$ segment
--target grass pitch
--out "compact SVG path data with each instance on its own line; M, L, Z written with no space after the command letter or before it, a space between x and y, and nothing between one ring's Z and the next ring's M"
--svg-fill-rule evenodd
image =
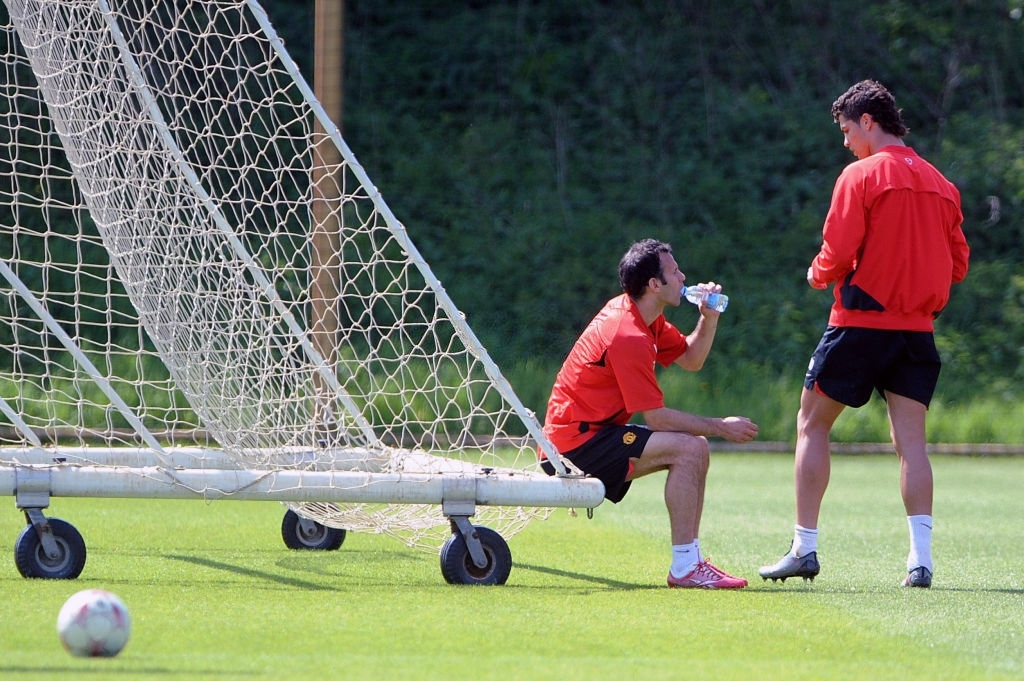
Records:
M932 457L936 481L935 581L932 590L901 589L908 534L898 492L898 468L892 456L836 456L821 521L821 574L815 582L762 583L756 567L775 560L788 547L792 525L792 458L784 455L714 454L702 530L702 548L724 569L752 580L747 590L718 592L670 590L664 587L669 558L667 522L661 496L662 475L639 481L621 504L599 506L592 520L560 510L509 540L514 563L509 583L501 587L450 586L441 577L437 558L381 536L351 534L337 553L287 551L279 535L284 506L270 502L53 499L48 515L72 522L84 535L89 553L83 577L73 581L24 580L15 570L12 551L0 573L0 676L4 679L457 679L786 679L1017 679L1024 676L1024 568L1021 564L1024 511L1019 458ZM110 589L126 600L133 618L133 635L119 658L95 660L72 658L61 647L55 631L56 614L67 596L89 586ZM0 522L11 548L24 520L12 503Z

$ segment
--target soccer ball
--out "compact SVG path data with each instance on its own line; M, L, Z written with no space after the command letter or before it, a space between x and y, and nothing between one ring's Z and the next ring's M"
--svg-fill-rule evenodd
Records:
M127 643L131 626L130 617L125 603L115 594L99 589L89 589L75 593L62 606L57 619L57 630L63 646L73 655L80 657L112 657L117 655Z

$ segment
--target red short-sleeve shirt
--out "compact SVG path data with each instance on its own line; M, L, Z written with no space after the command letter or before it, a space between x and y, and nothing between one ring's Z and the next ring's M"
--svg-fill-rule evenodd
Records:
M583 332L570 352L555 380L545 418L544 433L560 452L568 452L589 440L601 425L627 423L635 413L664 406L664 398L655 375L655 362L667 367L687 350L687 338L661 315L649 326L645 324L635 303L625 293L609 301Z

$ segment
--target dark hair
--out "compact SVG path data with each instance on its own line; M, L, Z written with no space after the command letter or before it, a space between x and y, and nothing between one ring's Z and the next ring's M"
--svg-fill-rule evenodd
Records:
M902 138L909 133L909 129L902 120L901 109L897 107L893 96L883 85L873 80L864 80L852 86L832 104L831 112L833 119L837 122L840 115L848 120L856 121L865 113L869 114L875 121L879 123L884 131Z
M654 277L665 283L660 257L662 253L673 253L670 245L650 238L634 243L622 257L619 264L619 279L623 291L633 298L639 298L642 294L650 279Z

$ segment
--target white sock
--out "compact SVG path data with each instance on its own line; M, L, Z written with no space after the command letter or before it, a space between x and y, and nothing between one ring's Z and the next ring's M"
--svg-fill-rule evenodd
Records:
M933 572L933 563L931 553L931 540L933 521L931 515L913 515L907 517L910 534L910 549L907 560L907 571L913 570L917 567L924 567Z
M699 538L695 538L693 544L696 550L698 562L703 562L704 558L701 551L700 546Z
M674 577L679 578L683 577L692 572L699 562L699 548L696 541L692 543L672 546L673 559L670 571Z
M806 555L817 550L818 528L805 528L797 524L795 527L793 542L789 553L798 558Z

